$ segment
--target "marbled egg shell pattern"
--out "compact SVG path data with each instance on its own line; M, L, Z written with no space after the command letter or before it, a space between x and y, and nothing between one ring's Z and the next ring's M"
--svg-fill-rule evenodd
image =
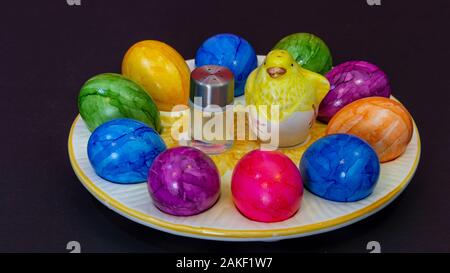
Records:
M148 96L143 88L134 82L118 74L112 73L104 73L93 77L86 82L81 89L78 98L78 105L80 114L91 132L100 125L108 121L119 118L129 118L141 121L153 128L160 133L162 129L160 118L160 114L153 100Z
M398 102L394 100L382 97L370 97L361 99L349 104L340 110L330 121L327 128L326 134L345 133L355 135L363 139L369 143L376 152L381 162L391 161L401 155L405 150L412 137L413 131L413 124L411 116L404 106Z
M370 146L364 141L352 135L340 134L325 136L313 143L304 153L300 163L300 171L306 188L313 193L323 198L335 201L346 202L356 201L364 198L372 193L378 179L380 171L380 164L376 154Z
M195 63L197 67L205 65L218 65L227 67L233 72L235 83L235 96L241 96L244 92L244 87L248 76L257 66L257 57L255 51L248 41L243 38L233 34L217 34L207 39L196 52Z
M289 157L277 151L271 151L253 150L242 157L237 164L233 172L231 186L234 203L242 214L253 220L263 222L276 222L285 220L294 215L300 208L303 195L303 185L299 170Z
M218 170L216 166L209 156L197 149L190 147L184 147L182 146L169 149L156 158L148 174L148 188L154 204L162 211L173 215L182 216L187 216L197 214L213 206L219 197L220 193L220 179Z
M383 71L373 64L363 61L349 61L335 67L325 75L330 83L331 89L322 101L319 108L318 119L327 123L341 108L354 101L366 97L379 96L389 98L391 90L387 76Z
M287 50L293 57L299 65L309 70L323 75L331 69L332 65L332 58L331 53L328 47L322 39L310 33L295 33L282 38L274 47L274 49L280 49Z
M92 166L98 175L103 178L112 182L128 184L131 183L145 182L147 177L148 170L156 156L166 149L165 143L156 131L143 123L132 119L116 119L105 123L97 128L91 135L88 142L88 157Z

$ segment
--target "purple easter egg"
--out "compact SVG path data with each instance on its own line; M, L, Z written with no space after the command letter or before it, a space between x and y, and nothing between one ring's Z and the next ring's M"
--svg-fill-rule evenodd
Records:
M158 155L153 162L148 174L148 187L150 195L156 207L166 213L178 216L188 216L197 214L202 212L213 206L219 197L220 193L220 178L218 170L212 159L200 150L190 147L176 147L167 150Z
M339 110L348 104L356 100L367 97L377 96L389 98L391 93L389 81L386 74L379 68L375 65L364 61L348 61L335 67L325 75L330 83L330 90L319 106L318 119L324 122L328 122Z

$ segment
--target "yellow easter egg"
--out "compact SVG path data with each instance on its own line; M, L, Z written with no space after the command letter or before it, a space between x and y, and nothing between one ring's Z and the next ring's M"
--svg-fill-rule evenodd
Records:
M122 64L122 74L128 78L140 84L152 98L160 111L171 111L175 105L186 105L189 94L189 79L190 71L183 57L172 47L162 42L154 40L146 40L134 44L125 54Z

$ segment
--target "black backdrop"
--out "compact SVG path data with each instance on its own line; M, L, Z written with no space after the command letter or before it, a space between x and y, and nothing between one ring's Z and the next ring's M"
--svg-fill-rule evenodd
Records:
M257 252L261 251L366 252L367 241L379 240L383 252L450 251L450 182L448 157L449 153L449 79L448 75L449 49L449 23L450 9L448 1L395 1L381 0L381 6L369 6L365 0L341 1L309 0L258 2L234 1L131 1L81 0L81 6L68 6L65 0L7 1L0 5L0 77L2 132L0 136L0 251L66 252L67 241L80 241L83 252L147 252L202 251ZM258 54L265 54L281 37L294 32L312 32L323 38L332 50L335 64L352 59L364 59L379 65L390 77L394 94L410 110L420 130L422 141L422 158L415 177L400 197L382 211L356 224L327 234L272 243L223 243L178 237L147 228L121 217L100 204L85 190L72 171L67 154L67 139L70 126L77 113L76 99L80 86L90 77L101 72L120 72L121 59L128 47L139 40L156 39L172 45L186 58L192 58L197 48L205 38L220 32L231 32L241 35L251 42Z

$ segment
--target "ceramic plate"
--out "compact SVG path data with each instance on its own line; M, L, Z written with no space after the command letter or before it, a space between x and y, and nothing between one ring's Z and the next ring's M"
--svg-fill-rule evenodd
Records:
M92 194L107 207L129 219L152 228L178 235L205 239L233 241L271 241L312 235L325 232L343 227L365 218L378 211L390 203L403 191L410 181L417 167L420 156L420 140L417 128L414 123L414 133L412 139L403 155L393 161L381 164L380 178L372 195L360 201L349 203L343 203L328 201L312 194L305 190L300 211L288 220L276 223L261 223L249 220L239 213L232 202L230 182L232 170L238 160L247 152L259 147L256 142L248 141L236 141L232 149L223 154L212 156L221 174L222 180L221 196L218 202L210 209L196 216L184 217L171 216L160 211L154 206L148 193L146 183L127 185L115 184L102 179L96 175L88 160L87 153L87 144L90 133L81 117L77 116L71 128L68 143L69 156L73 169L82 183L88 190ZM281 151L290 157L297 166L305 149L314 141L324 135L326 125L317 122L314 126L309 141L300 147ZM161 134L169 148L179 144L171 138L168 128L175 119L168 113L161 113L163 126L167 129ZM188 64L191 69L195 66L193 60L188 60ZM242 103L244 98L238 98L235 103ZM258 56L260 62L264 56Z

